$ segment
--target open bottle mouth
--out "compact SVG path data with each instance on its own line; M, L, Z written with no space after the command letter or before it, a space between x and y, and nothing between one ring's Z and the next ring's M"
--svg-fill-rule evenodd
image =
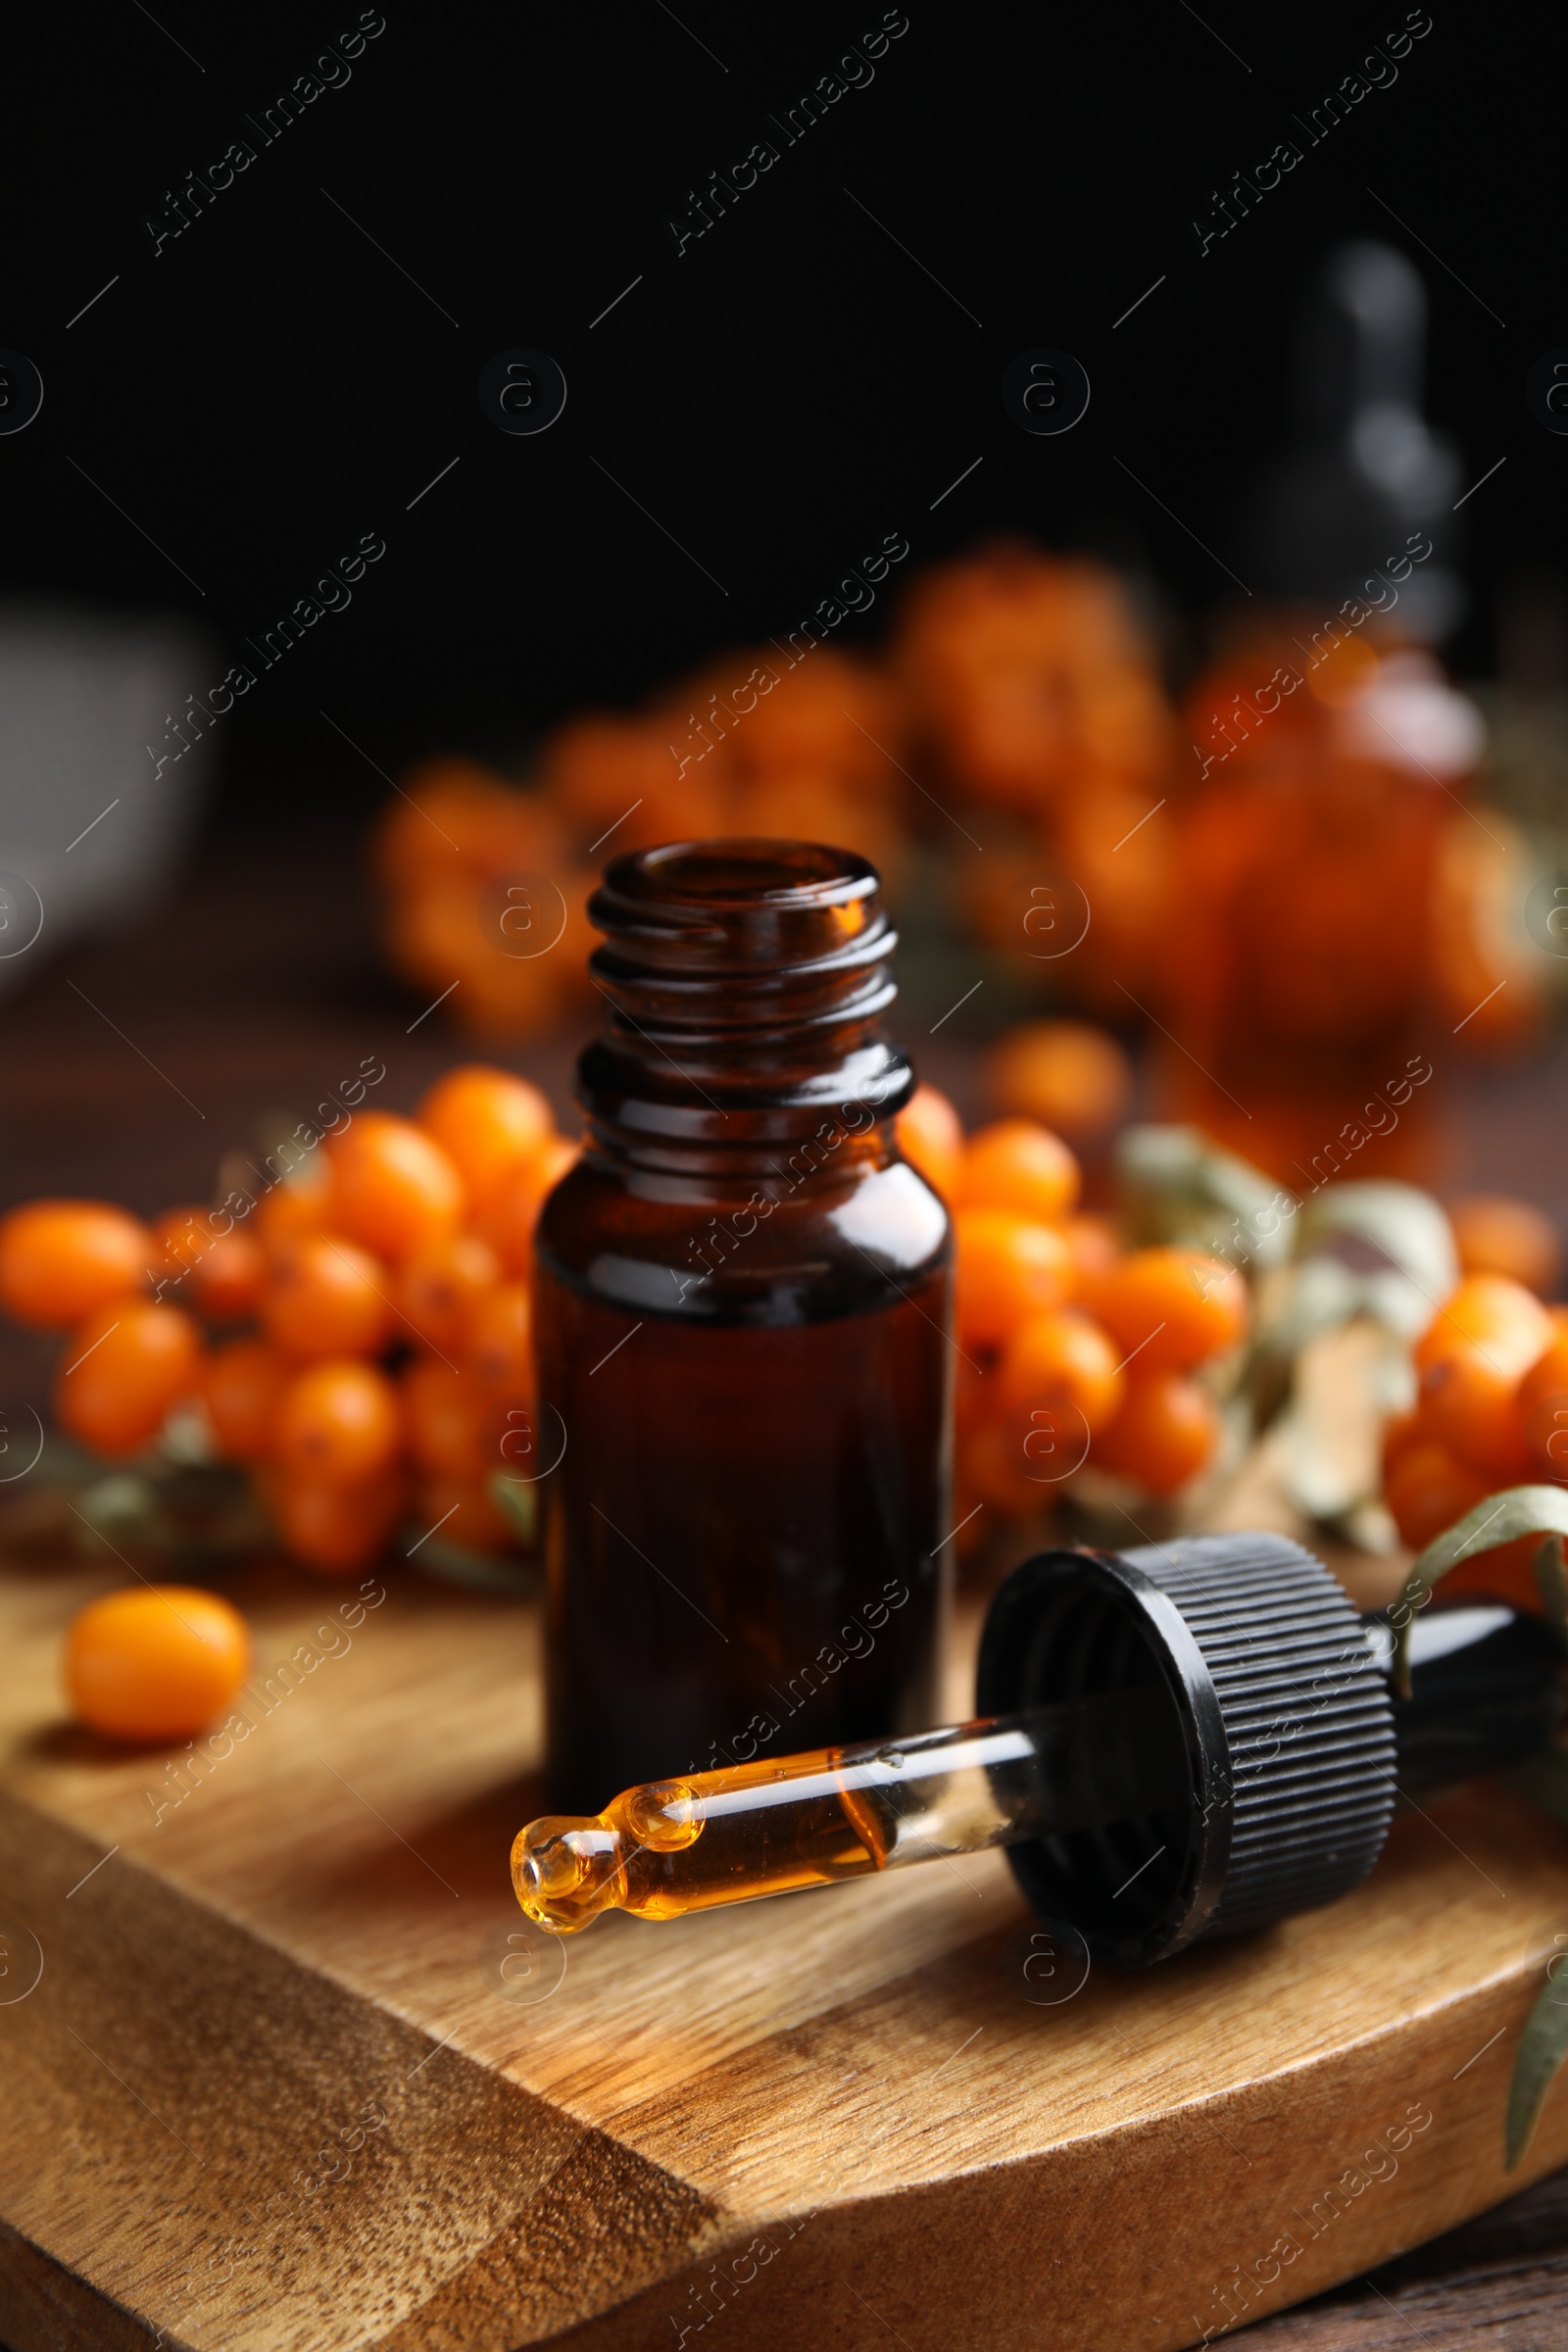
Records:
M589 917L607 936L590 959L590 972L611 1009L606 1034L583 1057L581 1097L592 1126L650 1128L721 1144L810 1134L826 1106L855 1098L891 1116L912 1092L912 1073L878 1026L897 992L890 968L898 938L882 906L877 870L858 855L822 844L739 838L676 843L616 858L589 903Z

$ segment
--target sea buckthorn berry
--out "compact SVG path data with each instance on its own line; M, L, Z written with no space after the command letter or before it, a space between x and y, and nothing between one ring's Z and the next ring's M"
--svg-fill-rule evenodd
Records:
M374 1354L385 1345L394 1328L390 1274L377 1260L352 1243L332 1235L314 1234L291 1246L278 1261L262 1313L269 1336L286 1354L303 1359Z
M476 1221L486 1240L491 1244L509 1276L527 1276L532 1271L534 1231L546 1198L580 1156L580 1145L556 1136L533 1157L517 1165L501 1178Z
M257 1236L235 1224L227 1233L217 1230L214 1211L195 1207L170 1211L154 1228L155 1253L152 1265L153 1280L166 1297L173 1293L172 1302L196 1307L215 1320L234 1321L256 1313L267 1284L270 1263Z
M1557 1329L1550 1343L1521 1379L1515 1397L1515 1411L1519 1431L1536 1471L1547 1480L1568 1481L1568 1329Z
M1514 1483L1528 1475L1529 1460L1520 1396L1523 1378L1549 1348L1556 1332L1548 1313L1528 1290L1504 1276L1479 1275L1466 1278L1441 1309L1415 1348L1422 1421L1435 1439L1487 1475L1494 1485Z
M436 1142L411 1121L380 1111L359 1113L347 1129L328 1143L333 1224L351 1239L394 1264L401 1264L420 1246L458 1227L465 1207L465 1189L456 1165Z
M324 1152L318 1148L286 1177L260 1193L254 1212L256 1231L267 1251L282 1253L302 1240L326 1230L330 1222L331 1188Z
M181 1309L129 1297L113 1301L83 1323L69 1341L55 1390L55 1412L62 1429L90 1448L112 1456L136 1451L158 1436L170 1409L198 1387L202 1352L196 1324Z
M148 1268L154 1283L167 1287L182 1282L200 1262L213 1239L209 1218L210 1212L200 1206L172 1209L157 1219L152 1227L153 1250Z
M71 1200L41 1200L17 1208L0 1221L0 1308L16 1322L39 1328L66 1329L77 1324L114 1299L143 1288L154 1252L153 1237L141 1222L112 1204Z
M406 1368L402 1383L404 1422L409 1455L426 1476L475 1481L502 1465L499 1445L493 1449L487 1445L491 1400L469 1373L456 1372L434 1357L416 1358Z
M1019 1435L998 1423L983 1423L971 1429L960 1441L958 1451L958 1484L969 1508L977 1500L1004 1518L1023 1518L1046 1509L1054 1498L1054 1453L1040 1463L1027 1454Z
M200 1311L216 1322L235 1322L258 1314L271 1274L266 1251L256 1235L238 1227L228 1233L217 1236L195 1269L192 1280L194 1299Z
M499 1287L478 1302L469 1321L466 1337L466 1358L475 1378L490 1397L527 1397L533 1394L532 1329L533 1323L530 1294L524 1283L514 1282Z
M511 1549L514 1541L511 1527L495 1502L483 1478L470 1480L439 1477L422 1482L417 1492L416 1510L422 1524L445 1541L460 1543L489 1554Z
M976 1132L967 1142L957 1193L961 1205L1003 1208L1047 1224L1062 1221L1076 1205L1081 1183L1079 1164L1068 1147L1048 1129L1029 1119L1016 1118L1001 1120Z
M1041 1122L1048 1128L1076 1136L1093 1136L1116 1124L1124 1116L1132 1092L1132 1070L1126 1054L1112 1036L1092 1024L1068 1020L1046 1020L1019 1025L1000 1041L988 1058L990 1093L1004 1112Z
M447 1072L424 1096L415 1113L419 1124L439 1143L461 1174L473 1203L483 1201L499 1179L519 1161L535 1156L554 1133L554 1119L549 1101L536 1086L504 1070L481 1064L466 1064Z
M1094 1442L1093 1458L1104 1468L1129 1478L1155 1494L1176 1492L1206 1466L1214 1453L1219 1434L1219 1411L1206 1392L1182 1374L1161 1369L1139 1371L1131 1373L1120 1411Z
M1093 1286L1098 1283L1116 1265L1122 1254L1122 1246L1115 1227L1109 1218L1094 1213L1081 1212L1069 1217L1061 1227L1074 1260L1079 1294L1087 1298Z
M1482 1472L1494 1487L1519 1483L1530 1476L1530 1452L1518 1403L1523 1364L1534 1358L1494 1339L1447 1347L1427 1365L1420 1379L1419 1405L1423 1431Z
M1380 1452L1383 1480L1386 1486L1396 1465L1415 1446L1431 1442L1418 1409L1413 1408L1391 1417L1383 1431Z
M923 1082L895 1119L895 1133L900 1150L942 1197L950 1201L956 1198L963 1159L963 1130L957 1113L948 1097Z
M1136 1250L1086 1288L1086 1299L1093 1313L1111 1335L1125 1360L1135 1359L1140 1372L1187 1369L1238 1344L1248 1331L1249 1296L1244 1278L1226 1262L1171 1245Z
M1097 1433L1117 1416L1127 1382L1116 1349L1102 1328L1070 1309L1030 1318L1011 1333L994 1378L1002 1412L1027 1429L1030 1415L1039 1409L1060 1416L1068 1436L1075 1427L1087 1436Z
M63 1665L67 1693L78 1719L107 1737L128 1741L163 1743L194 1737L230 1705L251 1667L251 1642L245 1620L225 1599L205 1590L179 1585L141 1585L106 1593L77 1612L67 1637Z
M990 1206L961 1208L955 1219L957 1257L956 1311L959 1344L966 1348L1000 1347L1029 1316L1061 1305L1072 1287L1074 1269L1068 1246L1058 1231L1015 1212Z
M1555 1331L1550 1312L1523 1285L1507 1277L1490 1274L1467 1276L1442 1305L1415 1348L1414 1360L1420 1374L1446 1352L1482 1344L1498 1360L1521 1359L1518 1368L1522 1374L1550 1342Z
M475 1233L446 1235L417 1249L402 1269L396 1296L407 1333L445 1354L460 1351L470 1315L480 1299L500 1283L503 1271L492 1248Z
M232 1462L257 1463L271 1455L277 1403L296 1367L266 1341L238 1340L217 1348L209 1355L203 1369L202 1396L220 1455Z
M324 1573L345 1574L368 1563L383 1550L404 1505L404 1484L398 1475L388 1474L365 1486L326 1485L283 1475L270 1483L270 1497L284 1547L301 1564Z
M1392 1465L1386 1481L1384 1499L1403 1543L1418 1552L1482 1500L1489 1492L1488 1482L1472 1464L1461 1460L1434 1439L1427 1437L1405 1446Z
M1454 1200L1446 1207L1463 1274L1486 1273L1509 1277L1542 1297L1554 1286L1562 1267L1562 1245L1556 1226L1544 1212L1521 1200L1502 1196L1482 1195Z
M285 1474L305 1484L362 1486L387 1470L395 1460L402 1432L398 1394L389 1380L373 1366L353 1360L319 1362L297 1374L284 1391L277 1407L274 1431L274 1454Z

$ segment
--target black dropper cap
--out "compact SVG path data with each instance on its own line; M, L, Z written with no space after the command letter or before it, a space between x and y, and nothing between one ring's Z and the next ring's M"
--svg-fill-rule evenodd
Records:
M1144 1967L1204 1937L1246 1931L1332 1901L1364 1880L1382 1850L1396 1798L1522 1760L1549 1739L1564 1714L1563 1651L1545 1625L1501 1605L1448 1610L1420 1618L1410 1632L1411 1696L1396 1699L1390 1682L1394 1643L1386 1619L1361 1616L1317 1557L1282 1536L1250 1534L1191 1539L1117 1552L1045 1550L1016 1569L992 1601L976 1676L978 1709L988 1717L1108 1692L1139 1690L1169 1729L1169 1799L1146 1814L1009 1846L1009 1859L1026 1895L1043 1918L1078 1931L1095 1958L1117 1967Z

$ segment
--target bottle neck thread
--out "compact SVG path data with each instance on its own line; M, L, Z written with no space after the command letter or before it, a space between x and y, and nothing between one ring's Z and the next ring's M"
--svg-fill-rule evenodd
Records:
M876 869L855 854L791 841L723 840L638 852L613 860L589 904L590 918L607 936L590 959L590 973L609 1009L605 1032L579 1059L578 1090L593 1143L612 1156L684 1167L692 1155L747 1158L760 1149L811 1135L830 1112L847 1116L857 1131L892 1116L913 1092L913 1071L880 1024L897 992L889 965L898 940L882 906Z

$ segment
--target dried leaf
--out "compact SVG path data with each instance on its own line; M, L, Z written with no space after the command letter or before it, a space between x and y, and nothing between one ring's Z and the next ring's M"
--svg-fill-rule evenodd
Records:
M1561 1637L1568 1628L1568 1582L1563 1571L1562 1539L1568 1535L1568 1493L1557 1486L1517 1487L1490 1496L1426 1547L1415 1561L1391 1617L1396 1630L1395 1686L1408 1695L1408 1627L1442 1577L1461 1560L1534 1533L1545 1537L1533 1565L1550 1619ZM1568 1982L1547 1981L1532 2011L1515 2061L1505 2124L1505 2169L1514 2169L1528 2148L1546 2092L1568 2055ZM1508 1777L1518 1793L1568 1825L1568 1750L1550 1750Z
M1568 1492L1555 1485L1526 1485L1490 1495L1426 1547L1416 1559L1390 1616L1396 1635L1395 1681L1400 1695L1409 1695L1408 1631L1414 1617L1430 1598L1435 1585L1458 1562L1526 1536L1568 1537Z
M1533 1564L1534 1575L1544 1604L1546 1616L1568 1650L1568 1577L1564 1570L1562 1537L1548 1537L1540 1548Z
M1525 2028L1516 2058L1510 2088L1505 2123L1505 2170L1512 2171L1529 2148L1545 2095L1568 2054L1568 1982L1554 1979L1549 1976L1538 1997Z

